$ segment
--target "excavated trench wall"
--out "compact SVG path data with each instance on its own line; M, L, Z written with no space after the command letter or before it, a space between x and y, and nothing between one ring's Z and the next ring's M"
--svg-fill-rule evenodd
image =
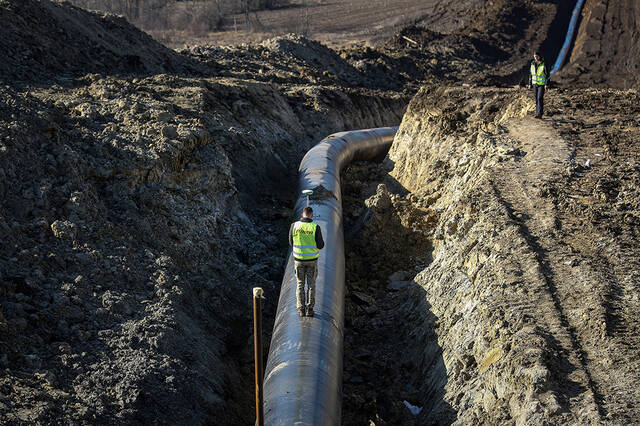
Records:
M90 422L97 417L104 424L156 421L160 411L166 423L214 423L224 416L226 424L245 424L252 418L249 343L250 284L264 286L268 298L275 301L284 259L281 248L291 210L287 198L277 198L278 190L317 136L352 127L375 127L399 121L408 100L401 95L375 96L355 90L289 86L285 89L271 84L222 78L194 79L165 75L137 78L104 77L90 74L68 86L43 87L26 95L10 88L2 88L0 119L4 129L0 161L1 191L0 232L6 243L0 249L0 278L4 283L0 327L0 366L6 369L0 385L12 387L0 410L0 416L16 422Z
M640 3L634 0L615 1L611 0L600 1L594 0L585 0L580 19L575 41L567 63L560 74L561 78L574 86L585 87L600 86L618 88L638 88L640 83L638 76L640 53Z
M417 330L416 341L425 341L434 331L438 341L424 345L418 369L422 379L423 410L418 417L419 424L436 423L448 406L455 412L456 424L498 423L536 424L577 420L560 416L562 397L553 391L561 388L563 380L549 363L557 354L554 340L533 316L529 303L535 290L524 284L531 277L541 274L524 239L511 219L507 207L497 199L491 173L503 162L516 161L522 153L515 149L502 126L509 118L522 117L531 109L523 92L512 90L478 89L471 92L461 88L423 88L410 104L389 154L395 166L390 174L414 196L416 205L437 217L432 229L433 261L415 276L414 281L421 290L425 303L414 326ZM437 352L441 352L443 364L435 362Z

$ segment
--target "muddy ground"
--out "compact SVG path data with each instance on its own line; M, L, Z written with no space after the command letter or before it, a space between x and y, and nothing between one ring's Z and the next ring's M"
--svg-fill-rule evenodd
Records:
M637 420L638 275L638 92L574 88L569 71L548 94L548 119L532 120L532 102L526 89L510 87L522 80L532 45L553 57L570 9L553 1L500 1L460 3L461 11L474 19L441 32L418 25L404 28L380 45L332 48L305 37L290 35L233 47L193 46L173 52L119 18L88 13L61 2L0 0L0 49L6 58L0 68L0 283L0 416L6 424L168 424L251 424L253 412L249 303L251 286L261 285L266 291L265 331L267 343L282 275L296 166L308 147L335 131L402 124L389 156L382 164L356 164L344 172L347 281L343 424L590 423L629 424ZM594 64L615 63L620 55L608 50L588 57ZM606 87L610 82L582 70L580 80ZM636 81L621 71L615 87L633 87ZM580 46L612 31L581 33ZM587 2L584 13L596 15L597 6ZM635 20L625 26L633 41ZM422 410L412 415L405 402Z

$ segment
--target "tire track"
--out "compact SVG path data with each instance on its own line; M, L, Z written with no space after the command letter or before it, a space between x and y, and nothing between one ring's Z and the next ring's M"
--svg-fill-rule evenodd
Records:
M551 201L538 196L536 189L542 185L546 177L562 175L561 161L568 157L570 153L566 143L555 134L552 129L526 118L509 122L507 126L512 136L521 142L523 148L527 153L523 160L504 167L503 172L492 184L495 195L507 209L510 217L519 228L521 234L534 254L546 289L552 301L554 314L559 322L560 329L556 329L555 320L546 319L553 333L568 354L568 359L583 373L573 375L581 378L582 384L588 389L583 394L583 404L589 405L592 400L600 420L606 417L602 387L593 374L594 368L577 321L582 312L584 298L589 296L578 287L576 281L569 278L571 273L561 261L570 254L555 239L557 219ZM538 309L538 313L544 310Z

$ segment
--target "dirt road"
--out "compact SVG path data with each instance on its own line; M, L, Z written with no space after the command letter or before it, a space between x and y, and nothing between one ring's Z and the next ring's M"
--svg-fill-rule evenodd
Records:
M633 242L637 230L635 226L612 233L598 226L600 221L589 223L589 217L604 207L584 192L595 182L603 182L616 166L611 163L625 163L632 177L637 164L629 162L625 155L607 156L603 146L586 146L581 131L576 132L574 140L563 138L558 130L565 129L568 124L575 129L599 128L609 119L619 122L626 118L618 115L613 116L599 107L587 116L577 111L559 111L544 123L528 118L506 122L509 134L519 142L518 147L527 154L521 160L503 168L492 179L497 195L502 201L535 255L542 280L542 287L549 296L546 309L542 304L535 305L535 314L548 313L554 317L555 325L548 324L575 369L568 378L585 388L598 412L597 421L625 422L640 415L636 402L640 394L634 385L639 379L638 349L631 349L638 341L640 305L638 298L637 277L639 268L637 244ZM632 113L626 119L630 127L622 126L628 134L635 133L634 140L619 144L617 150L633 149L639 132ZM622 222L637 223L637 215L623 207ZM574 199L584 207L578 212L565 209ZM635 199L638 189L624 195ZM561 184L567 182L575 182L570 188ZM574 184L582 180L584 186ZM572 193L579 187L583 191Z

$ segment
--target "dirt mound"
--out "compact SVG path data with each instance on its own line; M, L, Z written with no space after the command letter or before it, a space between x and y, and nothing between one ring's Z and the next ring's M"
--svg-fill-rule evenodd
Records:
M526 78L527 68L532 52L548 41L552 22L565 12L563 8L547 2L540 3L531 1L517 2L506 0L498 0L468 7L467 12L470 17L465 24L446 34L438 33L421 23L404 28L384 45L387 50L403 51L430 76L437 79L483 86L498 85L513 85ZM426 64L436 65L429 70Z
M445 34L436 33L419 22L415 25L404 28L384 46L388 51L402 52L424 71L426 82L432 77L453 82L460 81L479 86L510 86L525 82L532 53L537 50L541 52L549 67L553 66L564 41L573 5L567 2L545 1L523 1L495 0L467 10L472 18L455 30ZM578 34L567 65L552 80L552 84L625 88L637 86L638 80L637 65L640 61L639 38L640 6L632 1L620 3L587 1L579 25ZM428 68L429 61L435 61L436 66Z
M89 73L118 74L146 74L196 72L196 65L156 42L148 35L138 30L121 17L91 13L75 7L50 1L28 0L1 0L0 5L0 50L4 58L0 65L0 79L6 82L35 80L63 75L75 75Z
M609 0L603 1L587 0L584 5L575 42L568 62L559 74L560 79L571 85L623 88L640 87L639 67L640 59L640 3L633 0L613 1Z
M415 92L421 83L433 76L434 66L426 56L418 56L412 57L402 52L367 47L333 50L315 41L296 35L287 35L267 40L259 44L246 44L231 47L193 46L178 51L202 63L204 67L214 70L220 76L239 78L247 78L284 85L306 85L384 90Z
M133 134L141 123L135 120L138 96L123 100L111 95L123 91L122 82L113 80L63 95L60 87L32 95L2 89L0 119L4 129L0 167L2 202L0 229L3 241L0 268L3 285L0 349L4 370L0 380L3 397L0 415L11 422L89 421L98 418L102 424L157 421L157 412L164 412L166 421L203 421L208 410L219 411L222 396L212 388L225 379L220 373L207 374L205 365L220 360L223 343L202 344L212 332L208 322L224 324L223 314L193 309L195 299L215 292L216 300L229 302L235 297L219 286L226 279L206 265L211 259L213 235L229 235L231 222L223 215L240 209L235 199L224 194L233 183L225 155L219 148L199 158L212 166L202 172L182 171L194 150L210 141L210 135L184 121L180 125L162 103L147 104L149 114L163 113L158 131L168 135L164 142L152 143L152 133L137 142ZM208 182L208 192L199 196L198 207L191 204L201 179ZM209 377L205 387L190 384L198 374ZM182 397L198 409L185 411ZM195 206L199 218L186 221ZM217 331L217 338L224 342L226 332ZM113 116L119 117L117 126L108 123ZM180 211L179 229L173 212ZM221 252L217 262L229 263ZM183 411L174 417L166 409ZM195 278L203 272L208 278Z
M264 41L261 45L273 52L294 58L304 63L307 67L317 69L323 72L334 74L344 81L358 81L361 77L360 73L342 58L333 50L315 41L296 35L286 35L288 36L278 37Z

